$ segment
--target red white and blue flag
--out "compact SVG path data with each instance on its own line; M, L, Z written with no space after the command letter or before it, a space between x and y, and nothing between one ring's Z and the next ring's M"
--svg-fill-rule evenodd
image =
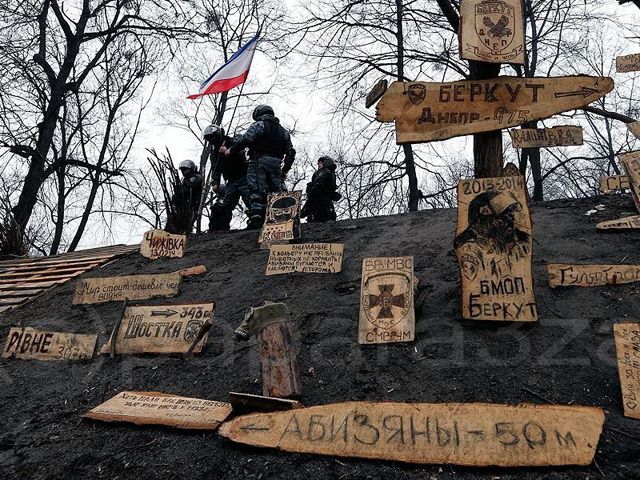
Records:
M199 93L197 94L188 96L189 99L196 99L203 96L227 91L245 82L247 78L258 41L259 32L248 42L243 46L221 67L212 74L208 79L201 83Z

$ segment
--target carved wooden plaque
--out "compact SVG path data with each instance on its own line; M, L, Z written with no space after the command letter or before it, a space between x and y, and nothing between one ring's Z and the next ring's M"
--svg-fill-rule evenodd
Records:
M539 148L566 146L578 146L583 145L583 131L581 126L557 126L552 128L538 129L516 129L510 130L513 148L532 148L541 147Z
M620 56L616 58L616 72L621 73L640 71L640 54L629 54L631 55Z
M572 286L587 287L613 285L636 282L640 281L640 265L582 265L560 264L549 264L547 267L549 279L549 284L551 288Z
M616 220L607 221L603 222L597 224L597 230L625 230L640 229L640 216L630 216L632 217L627 217Z
M266 271L266 276L297 272L310 273L337 273L341 271L343 258L344 244L313 243L315 244L308 244L271 245L269 258Z
M393 82L376 107L378 121L385 122L395 121L398 144L444 140L453 137L509 128L531 121L546 118L565 111L583 107L593 102L612 90L614 85L613 80L607 77L574 76L567 77L533 78L501 77L494 79L438 83L416 82Z
M84 334L77 334L43 331L27 327L23 328L12 327L9 332L2 357L6 358L13 357L20 359L29 359L49 361L80 360L91 359L94 355L98 335Z
M231 413L231 407L229 403L170 395L157 392L122 392L82 416L82 417L109 422L126 422L141 425L162 425L176 428L210 430L216 430L219 426Z
M460 5L460 26L459 43L460 55L462 59L494 63L525 64L525 49L524 6L522 0L461 0Z
M302 191L294 191L292 192L282 192L270 194L268 197L265 221L259 237L258 242L268 247L270 244L279 243L288 243L289 240L297 239L301 237L300 216Z
M461 181L458 185L458 222L454 244L461 272L462 282L462 314L464 318L478 320L515 321L536 321L538 317L532 277L532 225L526 199L524 178L519 176L466 180Z
M628 417L640 420L640 324L636 323L622 323L613 325L617 357L618 370L622 393L624 411L624 415Z
M143 306L133 306L127 308L115 336L116 340L116 354L162 353L168 354L175 353L186 353L197 338L206 321L211 322L214 310L214 303L203 303L201 304L182 304ZM206 343L208 334L205 334L193 349L193 353L200 353ZM112 337L102 348L100 353L107 354L111 352Z
M388 87L388 80L384 79L379 80L366 97L366 105L365 103L366 109L370 107L378 100L379 100L386 91Z
M381 257L377 258L364 258L362 265L361 293L359 319L359 336L358 340L360 344L370 344L404 342L413 341L415 336L414 290L413 257Z
M631 194L637 209L640 211L640 150L627 153L618 155L618 156L626 171L629 181L629 185L631 190Z
M600 191L604 194L630 188L629 180L628 176L624 175L618 175L614 176L605 176L601 177L600 182Z
M595 454L605 417L602 408L555 405L440 404L381 402L348 402L304 408L283 412L254 414L239 417L223 424L219 430L219 434L235 442L253 446L275 448L283 451L428 464L449 464L469 466L499 466L503 467L569 465L589 465Z
M142 256L150 259L167 258L180 258L184 256L187 244L187 236L171 234L164 231L155 229L145 232L141 246L140 252Z
M73 299L73 304L94 304L115 301L123 301L126 297L130 300L142 300L160 296L165 297L171 297L177 295L181 280L180 273L169 273L171 274L137 275L114 277L100 277L83 279L78 281Z

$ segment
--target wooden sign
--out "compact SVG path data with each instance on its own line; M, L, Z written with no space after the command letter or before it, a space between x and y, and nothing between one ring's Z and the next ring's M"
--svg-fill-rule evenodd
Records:
M366 108L370 108L378 100L379 100L386 91L388 87L388 80L384 79L379 80L366 97Z
M543 129L516 129L510 130L513 148L541 148L565 146L578 146L583 145L583 131L581 126L557 126L556 127Z
M572 286L587 287L622 284L640 281L640 265L581 265L559 264L548 264L547 268L549 279L549 284L551 288Z
M509 128L531 121L547 118L558 113L583 107L598 99L613 89L613 79L606 77L573 76L568 77L534 78L500 77L495 79L463 81L444 83L410 82L394 82L376 106L378 122L396 122L397 144L444 140L453 137Z
M589 465L595 454L605 417L602 408L592 407L547 405L445 404L378 402L348 402L311 407L283 412L246 415L224 423L219 430L220 435L238 443L293 452L428 464L448 464L468 466L499 466L503 467L569 465Z
M640 420L640 324L636 323L622 323L613 325L617 357L618 370L622 393L624 412L624 416Z
M119 323L117 332L113 332L110 340L101 349L101 354L107 354L111 352L113 338L115 333L117 354L161 353L167 354L176 353L186 353L195 341L206 322L211 322L215 304L214 303L160 305L148 306L134 306L126 308L122 321ZM191 351L195 353L200 353L207 341L206 333Z
M20 359L29 359L49 361L57 360L61 361L68 360L85 360L93 358L97 340L97 335L85 334L76 334L57 332L48 332L26 327L11 327L2 356L6 358L13 357Z
M605 176L601 177L600 182L600 191L604 194L616 191L628 189L630 188L629 180L628 176L624 175L618 175L614 176Z
M162 230L155 229L145 232L140 250L141 255L149 259L168 258L180 258L184 256L187 244L187 235L176 235L168 233Z
M621 230L640 229L640 216L630 216L632 217L627 217L616 220L602 222L597 224L597 230Z
M460 55L462 59L494 63L525 64L525 45L524 8L522 0L462 0L460 4L460 26L459 43Z
M234 416L249 414L247 413L284 411L301 408L302 406L299 401L295 400L278 398L234 392L229 392L229 402L232 406Z
M632 122L626 124L628 131L634 135L637 139L640 139L640 122Z
M382 257L378 258L364 258L362 265L361 293L359 317L359 336L358 340L360 344L371 344L405 342L413 341L415 336L414 290L413 257Z
M231 413L231 407L230 403L177 396L156 392L130 392L126 391L119 394L83 415L84 418L109 422L126 422L138 425L162 425L171 427L187 429L216 430L219 426Z
M180 273L169 273L171 274L137 275L114 277L100 277L83 279L78 281L73 299L73 304L94 304L115 301L122 301L126 298L130 300L142 300L160 296L165 297L171 297L177 295L181 280Z
M464 180L458 183L458 221L454 244L461 272L462 282L462 314L464 318L476 320L517 321L536 321L538 317L532 277L532 225L526 199L524 178L520 176Z
M258 242L268 247L272 243L286 243L290 240L301 238L300 225L301 191L294 191L292 192L282 192L270 194L268 197L265 221L259 237Z
M311 244L271 245L269 258L266 271L266 276L297 272L308 273L339 273L342 269L344 244L332 244L318 243Z
M622 73L640 71L640 54L632 54L630 55L620 56L616 58L616 73Z
M625 169L629 180L629 185L631 190L631 194L637 209L640 211L640 151L634 151L624 154L620 154L619 158Z

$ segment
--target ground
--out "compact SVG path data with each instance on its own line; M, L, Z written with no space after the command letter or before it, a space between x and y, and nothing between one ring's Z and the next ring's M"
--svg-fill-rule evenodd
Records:
M210 273L185 280L176 302L216 300L215 323L204 353L194 358L147 356L112 358L98 357L90 362L60 363L1 359L0 364L0 403L4 422L0 434L0 478L54 479L58 478L347 479L624 479L639 478L640 422L623 417L612 330L614 322L639 320L640 284L591 288L550 289L547 285L546 263L640 263L637 232L598 234L595 223L634 212L628 195L577 201L558 201L531 205L534 228L534 276L541 321L533 324L474 322L460 319L458 268L452 246L457 211L437 210L303 227L304 241L345 243L344 272L334 275L311 274L265 277L268 252L257 248L257 231L194 236L184 259L150 261L135 253L85 275L94 276L165 272L204 263ZM261 394L260 371L255 342L237 343L232 334L247 307L260 305L263 300L287 301L296 323L300 365L303 373L303 404L310 405L351 400L386 400L416 402L556 403L601 406L606 410L606 422L593 465L587 467L506 469L427 466L303 455L239 446L210 433L95 422L81 419L81 414L123 390L158 391L206 399L226 400L229 390ZM362 257L413 254L416 274L421 281L416 301L416 342L363 348L357 344L358 296ZM9 314L0 315L0 340L3 344L11 325L21 325L53 330L100 334L99 346L106 341L122 305L72 306L73 280ZM584 215L598 203L608 207L597 215ZM147 303L162 304L168 300L156 299Z

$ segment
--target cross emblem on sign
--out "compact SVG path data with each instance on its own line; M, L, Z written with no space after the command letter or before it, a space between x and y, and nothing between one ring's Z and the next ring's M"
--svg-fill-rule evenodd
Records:
M395 285L393 284L378 285L381 294L375 295L369 294L369 306L372 307L380 306L381 308L377 316L378 319L387 318L393 318L392 306L403 308L405 308L405 297L403 294L399 295L393 295L393 292Z

